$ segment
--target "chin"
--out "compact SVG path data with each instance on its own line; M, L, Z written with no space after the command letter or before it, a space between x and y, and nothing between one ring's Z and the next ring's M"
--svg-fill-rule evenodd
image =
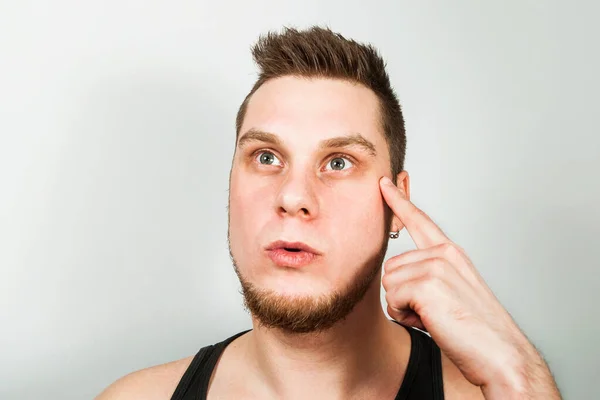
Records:
M269 292L273 295L289 298L317 298L329 294L333 292L333 288L325 285L317 279L313 277L288 277L269 277L262 283L256 283L255 285L259 291Z

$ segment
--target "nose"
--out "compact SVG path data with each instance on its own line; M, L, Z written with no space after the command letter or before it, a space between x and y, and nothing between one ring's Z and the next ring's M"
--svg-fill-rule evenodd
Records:
M277 212L282 215L287 215L291 217L299 217L305 219L313 219L319 214L319 207L314 187L315 183L309 177L303 176L293 176L289 175L283 183L279 191L276 202Z

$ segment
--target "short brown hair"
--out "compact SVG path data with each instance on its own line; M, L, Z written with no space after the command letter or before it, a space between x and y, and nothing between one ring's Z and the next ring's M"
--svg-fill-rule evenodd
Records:
M400 105L385 69L385 62L373 46L344 38L341 34L333 32L328 28L314 26L306 30L300 31L293 28L284 28L282 33L270 32L261 36L252 48L252 55L260 70L258 79L240 107L236 120L236 139L239 134L249 101L254 92L268 80L284 76L297 76L311 78L326 78L339 79L361 84L372 90L376 95L380 102L382 128L389 150L393 181L396 182L397 174L403 171L406 148L406 140L404 120Z

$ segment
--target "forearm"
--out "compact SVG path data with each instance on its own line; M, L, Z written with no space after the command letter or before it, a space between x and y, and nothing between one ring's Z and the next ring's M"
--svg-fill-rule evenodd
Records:
M523 352L523 360L518 363L515 367L505 369L503 373L499 376L497 380L481 387L485 398L489 400L522 399L532 400L536 399L553 400L560 400L562 399L553 376L547 364L539 353L535 348L531 348Z

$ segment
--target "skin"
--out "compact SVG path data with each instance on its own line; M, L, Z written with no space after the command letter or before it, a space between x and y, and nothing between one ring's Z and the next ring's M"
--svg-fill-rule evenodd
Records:
M400 322L426 330L447 356L457 366L468 381L480 387L486 399L560 399L560 395L549 369L541 356L527 339L484 281L462 248L451 241L427 215L408 200L403 191L384 177L380 182L383 195L396 217L406 228L418 248L390 258L385 264L385 275L382 282L385 290L390 316Z
M377 183L382 174L390 175L386 142L379 130L377 99L369 89L340 81L328 80L309 80L287 77L269 81L257 91L251 101L238 139L242 143L247 132L258 130L276 135L280 144L254 140L246 146L238 146L232 168L230 187L230 235L231 251L242 276L262 290L270 290L275 301L283 301L286 311L297 312L297 306L316 307L317 299L329 296L335 289L341 292L373 267L371 260L381 252L388 230L384 217L385 204ZM398 389L409 347L405 332L386 317L380 304L380 271L370 284L366 294L345 319L326 330L316 330L303 335L261 326L260 319L253 314L253 331L243 337L222 360L225 365L246 365L246 377L241 380L220 380L218 373L210 393L218 398L234 391L237 397L290 399L312 397L338 399L373 397L381 393L393 398ZM264 253L263 247L278 239L305 242L323 253L317 261L301 269L275 268ZM321 141L358 132L374 145L378 158L358 146L319 149ZM343 171L331 170L330 160L342 152L348 160ZM256 160L266 149L277 157L276 165L263 165Z
M324 328L313 323L300 327L280 322L280 326L265 324L267 315L252 314L253 330L232 342L224 351L210 380L209 398L312 399L340 399L395 398L410 356L410 338L405 329L387 319L380 302L381 255L387 247L386 234L406 228L418 248L391 258L384 265L383 283L390 316L402 323L426 329L441 348L445 399L560 398L547 366L485 284L462 249L449 240L427 215L410 202L409 176L405 170L397 176L397 185L386 185L382 177L391 178L387 146L378 124L377 97L367 88L340 80L285 77L269 81L252 96L239 138L252 131L274 134L278 144L256 139L237 144L230 179L230 248L239 278L252 285L257 296L271 305L278 304L281 309L271 308L273 312L285 311L313 318L315 309ZM97 399L169 399L192 358L188 358L132 373L107 388ZM275 267L264 254L264 246L277 239L303 241L323 253L314 263L300 269ZM356 300L343 319L332 311L336 303L348 300L351 286L375 271L362 296ZM372 145L377 157L357 145L340 148L321 147L322 140L358 134ZM343 170L332 169L332 157L348 157ZM268 150L278 160L271 164L262 164L261 151ZM385 219L385 212L393 209L393 218Z
M389 171L389 158L385 141L378 128L377 99L368 89L340 81L326 80L316 81L287 77L269 81L255 93L250 103L241 129L230 177L230 219L229 238L231 254L240 280L255 286L253 297L260 297L263 307L250 308L256 321L281 330L267 333L286 337L293 333L309 332L313 335L290 335L293 341L319 340L318 333L338 322L360 298L351 288L361 282L368 289L383 261L389 228L385 220L385 205L377 184L380 174ZM275 267L263 249L275 240L302 241L322 253L312 264L300 269ZM360 135L362 144L351 144L340 148L331 146L333 139ZM359 320L346 326L339 324L332 328L327 335L358 329L361 324ZM333 169L336 162L344 163L343 168ZM268 164L260 159L268 155ZM372 323L388 322L374 319Z

